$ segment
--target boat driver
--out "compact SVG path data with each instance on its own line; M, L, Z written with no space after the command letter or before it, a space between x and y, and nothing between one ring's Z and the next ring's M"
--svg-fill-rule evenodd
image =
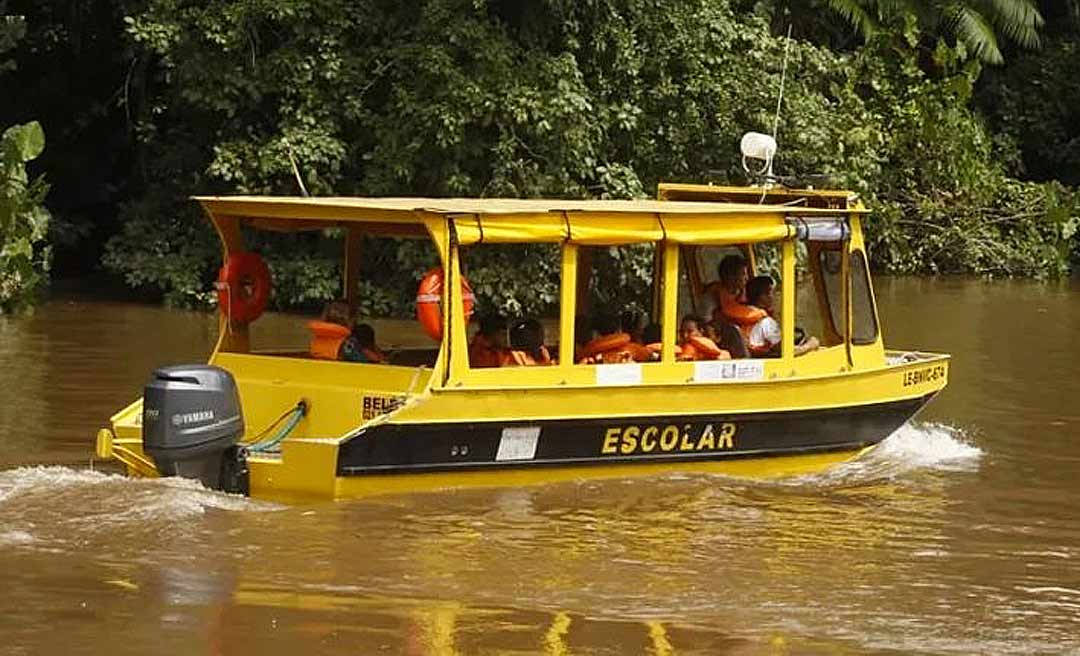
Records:
M780 357L782 337L780 324L774 317L774 300L773 296L774 282L769 276L763 275L752 279L747 283L746 290L747 299L749 304L766 312L766 316L757 321L750 329L748 339L748 346L752 357ZM795 356L799 356L819 348L819 342L816 337L804 335L800 342L795 347Z

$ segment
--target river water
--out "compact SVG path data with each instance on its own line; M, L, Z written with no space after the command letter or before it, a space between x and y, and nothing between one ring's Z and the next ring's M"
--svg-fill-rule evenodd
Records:
M893 434L872 456L812 477L768 483L700 476L561 484L524 489L446 491L300 506L276 505L210 492L182 480L128 480L91 460L94 430L135 395L155 365L205 359L217 328L212 316L137 305L53 299L31 316L0 321L0 575L0 654L373 654L888 654L939 653L1080 654L1080 451L1075 444L1080 418L1080 284L884 279L876 284L888 346L953 352L951 384L914 423Z

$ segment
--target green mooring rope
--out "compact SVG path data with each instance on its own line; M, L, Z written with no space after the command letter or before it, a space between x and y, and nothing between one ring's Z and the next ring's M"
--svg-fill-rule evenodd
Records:
M246 446L247 452L262 453L277 450L278 445L293 431L300 421L307 414L307 405L302 399L292 411L290 411L291 415L285 423L273 436L266 440L252 443Z

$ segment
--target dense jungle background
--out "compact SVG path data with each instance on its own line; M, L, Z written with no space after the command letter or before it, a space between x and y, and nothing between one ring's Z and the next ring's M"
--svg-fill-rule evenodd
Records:
M1073 1L693 0L257 0L0 0L0 176L0 309L27 308L52 281L86 277L118 293L185 306L210 306L219 253L216 237L188 196L204 193L296 194L290 149L312 194L625 198L653 196L658 181L744 183L737 142L745 130L772 132L786 44L791 49L778 128L779 174L822 174L862 194L876 212L868 226L873 267L887 273L953 273L1050 278L1068 275L1080 261L1080 4ZM328 240L309 235L266 237L257 245L274 270L276 308L312 308L340 293L338 252ZM544 248L474 258L470 271L484 304L514 311L541 311L558 297ZM433 257L421 244L380 240L363 273L364 312L407 315L418 278ZM649 275L648 266L624 249L600 255L610 284L633 288Z

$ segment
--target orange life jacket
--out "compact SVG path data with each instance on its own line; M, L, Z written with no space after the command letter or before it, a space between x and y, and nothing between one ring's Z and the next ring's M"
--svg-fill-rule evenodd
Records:
M504 362L504 366L525 366L548 365L553 364L546 347L541 346L537 357L525 351L519 350L510 350L505 357Z
M721 286L717 295L719 302L719 310L725 318L739 329L746 343L748 344L749 333L753 325L768 315L764 310L745 303L740 295L735 294Z
M653 354L659 357L662 352L662 342L655 342L646 345L645 348L649 350ZM677 358L682 354L682 348L678 345L674 345L674 351Z
M730 355L727 350L722 349L712 340L705 336L698 335L689 338L681 347L682 351L679 359L684 360L725 360L730 359Z
M310 355L317 359L338 360L341 346L352 332L347 328L339 324L318 320L320 321L310 321L307 325L312 334L309 349Z
M631 336L624 332L620 332L607 335L599 336L587 343L582 350L582 354L579 359L579 363L619 363L632 361L633 357L628 347L631 343Z
M498 367L502 365L506 357L506 351L503 349L498 349L493 346L490 339L479 333L475 335L469 348L469 363L471 368L485 368Z
M653 351L646 346L635 342L631 342L626 346L626 350L630 355L633 361L638 362L649 362L653 361Z

